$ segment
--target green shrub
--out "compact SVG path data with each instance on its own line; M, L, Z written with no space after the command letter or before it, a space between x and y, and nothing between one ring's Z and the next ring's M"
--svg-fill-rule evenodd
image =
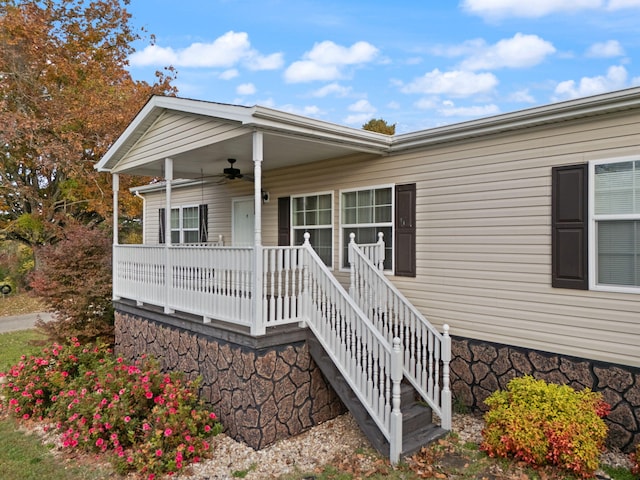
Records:
M636 447L635 452L631 454L631 459L633 463L631 470L632 473L640 476L640 445L639 443Z
M221 428L214 414L205 409L197 395L197 382L184 381L179 373L162 374L154 361L147 360L143 363L128 364L121 358L114 358L110 350L102 346L83 346L75 338L70 346L55 345L43 351L43 356L25 357L6 374L0 375L8 377L2 387L4 398L0 404L1 409L21 420L38 420L54 423L61 434L61 442L65 448L108 455L117 470L122 473L133 470L144 473L151 479L157 474L177 472L190 463L199 461L209 450L207 438L220 432Z
M579 476L590 478L598 467L600 454L603 450L608 428L602 418L609 413L609 405L604 402L601 395L590 390L576 391L568 386L547 383L529 376L512 379L505 390L495 392L484 402L491 408L486 414L481 447L490 457L514 457L535 467L553 465Z

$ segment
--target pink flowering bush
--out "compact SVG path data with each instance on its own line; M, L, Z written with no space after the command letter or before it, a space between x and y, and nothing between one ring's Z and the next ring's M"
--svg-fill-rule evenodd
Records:
M114 358L110 350L101 346L83 346L74 340L70 346L55 345L38 357L24 358L6 374L7 381L3 386L5 399L0 407L17 418L44 420L55 423L60 432L63 446L67 448L100 453L110 456L117 470L122 473L133 470L145 473L152 479L155 474L177 472L189 463L199 461L209 450L207 438L220 432L221 428L214 414L206 410L197 396L197 382L184 381L178 373L164 374L158 368L157 363L147 359L142 363L127 364L122 358Z

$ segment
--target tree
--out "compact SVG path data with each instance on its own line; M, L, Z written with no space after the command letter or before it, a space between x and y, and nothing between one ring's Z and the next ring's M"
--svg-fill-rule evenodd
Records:
M129 25L130 15L126 10L127 0L0 0L0 146L0 227L8 236L31 246L48 244L61 238L61 229L71 218L85 224L98 223L111 215L111 176L96 172L93 166L152 94L175 94L175 89L170 85L176 74L171 67L158 73L155 84L133 80L127 70L127 59L133 51L132 42L141 38ZM138 214L140 204L121 202L122 219ZM133 180L122 178L121 189L125 190Z
M67 225L64 231L64 237L55 244L39 247L43 262L39 269L33 273L30 284L35 294L42 298L54 315L54 320L46 323L38 321L37 326L53 340L64 342L74 336L85 342L99 339L113 343L113 309L111 297L112 288L111 275L112 246L109 234L103 229L74 223Z
M380 118L381 119L372 119L361 127L366 130L384 134L387 135L394 135L396 128L396 124L389 125L384 119Z

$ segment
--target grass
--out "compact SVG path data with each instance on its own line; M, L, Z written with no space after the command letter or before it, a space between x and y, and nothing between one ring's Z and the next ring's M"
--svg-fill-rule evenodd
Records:
M46 337L42 334L35 330L24 330L0 334L0 372L6 372L10 367L18 362L23 354L28 356L39 353L42 347L46 342Z

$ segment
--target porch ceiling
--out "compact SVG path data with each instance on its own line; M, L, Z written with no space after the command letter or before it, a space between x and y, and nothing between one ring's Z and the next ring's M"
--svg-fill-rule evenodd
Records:
M243 174L253 174L253 150L252 129L246 129L245 134L202 147L191 149L172 155L175 178L197 178L221 175L224 168L229 167L228 158L236 159L235 167L240 169ZM262 169L266 171L283 167L350 155L360 150L336 144L330 144L312 140L307 138L294 138L268 132L265 132L263 138L263 160ZM118 173L162 177L164 173L164 158L159 158L143 164L123 169Z

